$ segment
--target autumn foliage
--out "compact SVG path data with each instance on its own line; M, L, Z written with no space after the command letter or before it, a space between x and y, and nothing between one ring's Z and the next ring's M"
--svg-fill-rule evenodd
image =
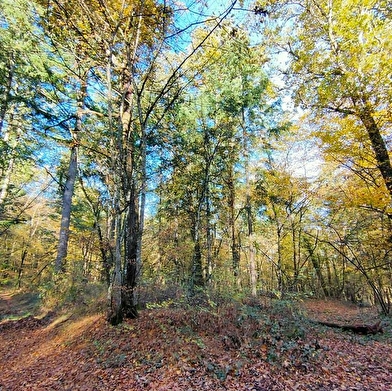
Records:
M384 334L370 337L358 336L352 333L316 325L308 320L333 319L338 322L370 321L377 315L374 311L332 301L278 302L252 301L216 303L208 300L192 307L183 302L150 303L149 309L141 310L139 320L127 321L116 327L110 326L100 314L75 315L69 314L49 314L40 319L30 316L17 320L3 320L0 325L0 339L2 347L0 358L0 386L2 390L164 390L252 390L256 391L291 390L389 390L392 379L391 327L388 323ZM12 305L12 298L2 295L1 308Z

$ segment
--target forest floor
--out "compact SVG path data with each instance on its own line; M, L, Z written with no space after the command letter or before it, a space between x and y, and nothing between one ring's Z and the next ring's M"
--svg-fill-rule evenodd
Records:
M42 312L35 294L0 294L0 390L92 390L124 391L139 390L171 390L175 391L226 390L282 391L287 390L349 390L392 391L392 333L390 320L382 319L384 334L364 336L316 324L315 320L343 323L375 323L379 317L375 310L336 301L308 300L297 302L253 301L218 305L211 301L191 305L166 302L142 310L138 319L126 322L116 327L110 326L101 313Z

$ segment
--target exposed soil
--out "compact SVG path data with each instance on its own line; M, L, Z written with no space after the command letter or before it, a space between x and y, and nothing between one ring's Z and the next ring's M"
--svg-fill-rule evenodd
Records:
M111 390L115 391L144 390L251 390L255 391L316 390L390 391L392 382L392 355L391 322L384 320L384 334L367 337L316 325L305 318L342 322L376 322L378 315L374 309L362 308L335 301L307 301L300 306L275 304L268 308L254 303L250 305L229 304L219 307L203 307L191 308L184 306L167 308L161 307L143 310L137 320L128 321L117 327L110 326L101 314L78 316L70 314L48 314L36 319L26 308L40 313L30 296L1 295L0 315L7 318L0 323L0 390ZM29 315L15 320L10 316L14 313Z

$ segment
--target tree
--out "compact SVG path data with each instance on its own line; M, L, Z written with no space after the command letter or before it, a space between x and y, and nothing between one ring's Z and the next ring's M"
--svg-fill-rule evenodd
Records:
M62 113L57 113L57 122L61 125L69 152L69 161L64 183L62 185L61 219L60 224L58 248L55 263L55 272L58 273L64 270L68 249L71 219L72 201L75 185L77 181L80 143L87 139L82 140L82 133L86 125L86 114L102 116L102 114L94 109L88 90L96 81L90 83L92 76L90 72L95 67L103 65L96 58L99 54L103 54L104 50L94 40L96 36L95 26L91 25L90 14L86 14L87 3L64 2L54 0L50 2L42 2L42 6L46 6L46 15L40 21L51 45L52 51L57 63L57 73L61 70L64 78L53 80L51 87L54 95L68 100L68 105L64 108ZM89 97L90 107L85 106ZM92 3L90 7L98 7ZM45 87L42 92L45 96Z
M272 125L271 117L275 114L271 104L272 96L271 87L265 74L260 68L260 59L263 55L262 47L250 45L250 39L244 30L227 21L211 37L191 66L199 72L187 95L177 103L172 112L173 116L169 127L164 129L165 139L171 148L168 152L168 180L161 186L161 213L187 221L180 226L188 226L193 244L193 255L189 261L191 286L203 287L207 283L218 284L214 275L217 264L227 261L223 257L228 251L231 267L222 266L225 274L231 269L231 281L236 281L236 286L241 289L241 270L251 268L253 292L256 285L256 276L253 244L254 238L248 238L252 267L241 263L243 231L247 231L249 236L253 235L253 220L250 196L250 180L244 185L242 175L249 175L248 170L251 161L259 158L256 148L264 149L264 142ZM203 28L195 31L194 40L203 39L210 30ZM243 186L247 188L248 196L244 196ZM221 261L217 258L222 249ZM243 226L245 219L247 228Z
M296 102L311 111L311 118L317 122L320 118L352 118L356 129L360 128L367 137L374 159L390 197L392 196L392 167L385 138L390 118L392 88L389 73L389 61L391 50L391 28L390 21L391 11L387 1L372 0L364 2L359 0L342 1L334 0L298 1L256 1L257 8L265 11L261 15L268 15L273 21L265 31L275 33L279 38L276 42L281 51L286 53L289 59L289 65L286 71L287 79L294 93ZM349 140L352 136L351 129L347 126L344 133ZM329 127L328 132L333 130Z
M48 16L47 32L55 41L60 57L65 53L69 79L80 93L74 101L72 119L65 127L71 132L69 184L63 202L63 220L69 223L70 204L75 176L77 149L85 148L91 160L94 155L104 167L98 170L108 173L100 178L107 189L111 206L109 214L113 223L109 228L109 241L114 264L111 292L111 309L108 317L112 324L119 323L123 317L136 317L137 313L134 291L141 268L141 252L147 182L147 165L149 148L154 148L155 133L166 112L178 98L183 86L181 78L184 65L205 42L209 34L188 52L175 54L170 45L176 44L177 34L193 28L192 24L184 29L173 25L177 20L169 3L135 1L131 3L86 1L69 2L54 0L47 3ZM103 130L104 139L94 146L79 132L84 113L91 112L95 103L101 117L97 129L91 128L94 140L100 139L94 132ZM215 30L230 12L237 1L233 1L223 13L215 18L211 31ZM67 239L66 235L59 243L58 269L65 254L59 250L61 243L66 243ZM93 78L93 83L89 83L82 76ZM95 203L90 199L88 203L94 207ZM102 96L98 104L96 96ZM69 231L64 224L64 233ZM111 152L106 154L105 148Z
M391 251L390 236L391 224L390 219L386 217L383 208L385 201L385 189L371 187L359 177L346 168L337 167L335 162L335 170L329 165L328 181L320 189L321 194L319 208L314 216L318 226L318 231L307 229L306 236L312 243L312 253L327 272L327 277L329 288L326 289L331 296L343 297L356 303L377 303L385 314L390 312L390 306L391 294L390 289Z
M304 178L297 177L291 172L285 161L279 163L279 158L270 158L266 167L260 169L256 193L256 202L263 210L263 215L269 221L268 229L274 232L274 245L269 245L275 250L269 257L276 271L277 283L277 289L282 296L288 292L301 291L301 278L308 259L302 255L303 230L306 225L304 220L311 202L309 185Z
M27 1L21 0L14 2L6 0L0 6L0 132L0 219L6 205L12 183L12 176L15 172L18 164L22 161L26 164L33 151L33 145L37 145L32 130L31 103L37 96L36 90L28 88L33 84L37 84L48 76L45 68L50 61L46 52L47 47L42 43L42 34L35 23L40 11Z

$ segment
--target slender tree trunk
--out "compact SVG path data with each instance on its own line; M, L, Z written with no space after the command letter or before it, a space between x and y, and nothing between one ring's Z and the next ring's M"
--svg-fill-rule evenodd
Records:
M125 258L122 303L122 310L126 318L135 318L138 316L137 307L134 298L134 290L136 286L138 269L137 265L139 237L139 218L135 184L132 184L132 188L130 194L128 206L128 212L126 222Z
M136 136L132 125L133 95L131 75L127 74L129 81L123 96L123 100L120 111L124 138L123 143L125 156L121 157L125 162L124 173L122 183L123 192L126 200L126 210L124 246L124 274L122 290L122 310L125 318L135 318L138 316L134 298L134 290L136 286L137 274L137 265L139 254L139 242L141 245L141 240L139 240L139 205L138 201L139 197L139 190L137 186L137 175L136 148L135 144Z
M133 317L137 316L137 310L138 300L135 294L135 289L138 284L138 281L140 277L142 268L142 249L144 225L146 198L147 184L147 135L144 122L141 122L141 140L140 151L141 157L140 162L141 168L140 183L141 181L140 190L140 204L137 211L137 215L138 219L135 226L136 232L136 240L137 244L136 251L136 261L134 273L133 286L132 290L133 294L133 311L131 311L131 316ZM139 113L143 113L142 108L139 98L138 100L138 109Z
M208 284L211 280L212 276L212 238L211 219L211 215L210 194L209 187L207 184L206 199L206 281Z
M19 290L21 287L21 279L24 265L28 252L26 248L25 247L22 251L21 257L21 261L18 269L18 273L17 286Z
M256 251L253 244L253 235L249 235L249 257L250 275L251 295L254 297L258 296L257 295L257 274L256 255Z
M114 111L112 86L113 58L112 48L110 46L106 69L107 87L108 115L109 129L112 134L111 145L113 152L111 156L111 171L112 179L111 188L113 200L112 205L112 218L114 229L109 228L109 236L113 237L114 245L114 260L112 279L109 289L109 306L107 320L113 325L117 325L123 321L124 315L122 306L123 304L123 253L124 233L127 233L123 228L123 212L121 202L122 197L126 183L127 171L124 175L124 166L122 162L124 157L123 134L124 127L119 125L115 126L113 118ZM119 119L122 126L124 117L123 116Z
M70 221L71 216L72 200L77 173L77 162L78 148L76 144L71 147L71 152L69 165L66 182L64 186L63 194L62 207L61 219L56 261L55 262L55 272L58 273L63 271L65 266L64 262L67 256L68 246L69 241Z
M8 130L3 134L0 127L0 136L2 137L3 141L6 145L6 149L8 149L6 155L9 155L9 159L5 171L0 171L0 179L1 183L0 196L0 215L4 208L5 203L7 198L10 184L15 162L15 153L14 148L9 145L10 137L10 130ZM14 122L13 112L10 116L10 124ZM5 112L0 114L5 116ZM9 106L7 105L4 110Z
M209 195L209 190L210 168L212 157L210 156L205 156L205 164L201 189L200 190L200 195L197 200L198 203L196 211L192 214L192 219L191 236L193 240L194 246L192 261L190 292L192 296L195 287L203 287L205 284L205 280L203 274L201 243L200 233L201 227L201 219L203 207ZM208 149L210 140L208 134L205 132L204 139L204 145L207 151Z
M113 193L114 191L112 208L114 229L113 232L114 244L114 265L112 279L109 289L109 300L110 298L109 309L107 319L113 325L117 325L123 321L124 315L122 306L123 304L123 253L122 249L124 241L123 215L121 205L121 181L117 166L119 150L116 150L112 159L113 181Z
M144 220L140 213L144 214L145 198L145 183L146 179L145 166L146 162L145 149L146 138L140 97L135 94L133 68L136 57L136 51L139 45L143 15L142 9L140 12L134 33L134 42L126 47L127 55L123 73L123 93L120 108L120 117L122 129L122 140L124 156L118 157L125 162L122 185L124 197L127 201L127 213L125 221L124 254L124 265L122 287L122 310L125 318L134 318L138 316L135 292L141 259L142 232ZM138 134L133 118L135 105L135 100L138 109L140 130ZM136 146L136 140L140 140L140 147ZM138 187L141 181L141 189Z
M84 186L83 179L79 177L79 181L83 192L93 214L94 222L94 228L96 231L98 238L100 254L101 254L102 266L101 279L106 281L108 287L111 281L110 270L113 263L113 252L109 244L110 240L109 235L105 238L100 223L100 205L95 206ZM110 219L108 222L108 226L110 226Z
M283 225L280 224L275 204L272 204L272 208L274 213L274 218L276 226L277 244L277 253L278 257L276 265L277 267L276 273L277 275L278 285L278 289L282 296L283 296L285 288L284 284L283 261L282 250L283 250L282 246L283 232Z
M78 107L76 115L76 124L74 129L72 132L72 139L70 151L70 158L66 181L63 192L61 218L57 256L55 262L55 272L58 273L64 271L64 262L67 256L69 240L72 201L77 174L78 158L79 133L82 129L82 121L83 117L84 101L87 94L87 86L85 80L82 80L77 105Z
M300 271L299 264L299 258L297 252L297 242L296 238L297 234L297 229L295 221L295 216L293 215L293 211L290 211L290 215L287 217L291 220L290 223L291 233L292 249L293 271L293 280L291 284L291 288L295 291L297 291L298 287L298 280Z
M247 227L247 234L249 253L249 270L251 293L253 297L257 297L257 278L258 280L257 270L255 242L254 227L251 196L251 187L249 170L250 162L250 140L246 125L245 111L243 108L241 113L242 119L242 132L243 152L245 164L244 168L245 176L246 198L245 208Z
M308 239L306 237L304 240L306 250L307 250L314 269L316 273L317 277L322 289L325 298L330 296L329 288L328 290L327 284L323 275L321 269L320 261L318 257L315 253L315 250L316 244L312 247Z
M115 244L114 249L114 264L112 280L109 290L110 306L108 316L108 321L113 325L118 325L124 320L123 305L123 249L124 237L127 229L123 227L123 212L121 203L124 190L124 178L127 174L123 172L124 168L122 161L124 153L123 140L123 126L115 126L113 119L114 109L112 99L113 99L112 88L112 76L113 58L112 47L110 50L106 72L108 87L108 110L109 128L113 135L111 142L113 150L111 165L113 180L113 202L112 206L113 210L113 221L114 225L113 236ZM124 120L121 117L121 122Z
M8 74L6 78L5 89L0 101L0 138L2 138L2 134L5 118L8 108L11 96L11 91L13 82L14 72L14 64L12 56L9 58L8 69Z
M232 264L233 274L238 288L240 285L240 277L239 273L240 267L240 257L239 246L237 240L237 236L235 224L236 217L235 214L235 190L233 174L233 167L229 167L228 188L228 198L229 218L228 225L229 223L230 235L231 246Z
M110 246L109 239L104 237L102 230L100 226L99 221L94 223L95 227L98 237L102 263L102 268L101 279L105 281L108 287L110 284L110 271L113 264L113 254L112 250Z
M204 285L203 269L202 264L202 258L200 238L200 219L201 205L199 205L198 209L194 218L192 230L192 235L194 246L192 261L191 282L190 291L191 295L195 293L193 288L199 287L203 287Z
M192 278L191 289L193 293L193 288L198 287L203 287L204 285L203 271L202 264L201 248L200 241L199 239L196 239L194 243L194 247L192 263Z
M257 294L257 275L256 254L256 250L254 244L254 239L255 241L253 229L252 208L251 203L250 196L251 195L247 194L246 209L247 217L248 235L249 257L249 269L250 277L251 295L256 298Z
M283 296L284 292L284 286L283 273L282 266L283 268L282 257L282 244L281 233L281 229L279 226L277 229L277 240L278 252L277 271L278 285L278 289L282 296Z
M115 220L115 238L116 242L115 245L114 264L113 277L111 285L109 290L110 302L110 306L108 315L107 319L112 325L116 325L120 324L123 320L122 301L122 287L123 283L122 274L122 253L121 249L122 245L122 222L121 215L117 210ZM115 208L118 203L119 201L117 198L115 201Z
M176 208L174 220L174 235L173 239L174 247L174 254L173 261L175 265L176 271L177 283L185 282L187 273L184 269L183 264L180 257L180 250L179 252L180 242L179 226L178 217L178 210L176 206Z
M4 205L7 197L8 196L8 192L11 179L11 176L13 172L15 158L12 155L8 163L8 165L6 171L3 176L2 181L0 193L0 216L3 209L4 209Z

